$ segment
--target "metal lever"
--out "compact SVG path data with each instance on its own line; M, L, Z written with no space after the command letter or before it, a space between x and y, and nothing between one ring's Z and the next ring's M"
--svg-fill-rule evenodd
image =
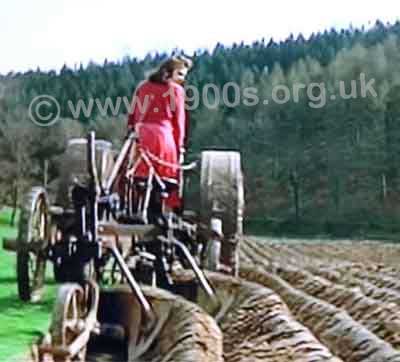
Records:
M105 187L105 192L108 194L111 190L116 179L127 156L128 152L134 153L135 151L135 143L134 143L137 139L137 135L133 132L131 133L130 133L124 144L120 153L112 170L110 177L107 179Z
M130 287L137 298L141 306L142 307L147 318L150 322L150 326L152 326L156 320L154 313L151 306L142 292L142 290L130 271L115 243L111 242L112 243L107 244L116 260L124 276L125 276Z
M90 190L89 199L90 217L91 241L97 241L98 217L98 198L100 195L100 184L98 176L96 164L95 153L95 132L91 131L88 135L87 140L87 166L88 172L90 176ZM84 220L86 216L84 211L82 208L82 220Z
M208 296L212 299L215 304L219 305L220 303L212 287L203 273L196 263L193 257L185 245L177 239L173 238L170 240L162 236L158 237L163 241L170 242L181 250L189 263L192 269L204 290Z

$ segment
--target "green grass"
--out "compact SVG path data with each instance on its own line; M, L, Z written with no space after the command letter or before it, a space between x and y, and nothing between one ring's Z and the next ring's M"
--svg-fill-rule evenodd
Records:
M26 353L31 342L42 332L48 328L54 299L55 287L53 283L49 287L47 283L45 296L42 301L36 304L30 304L19 301L17 292L16 275L15 271L16 257L15 253L4 251L2 248L2 238L7 237L15 237L17 233L16 228L9 227L10 211L7 210L0 213L0 237L1 241L0 246L0 361L8 361L14 359L13 357Z

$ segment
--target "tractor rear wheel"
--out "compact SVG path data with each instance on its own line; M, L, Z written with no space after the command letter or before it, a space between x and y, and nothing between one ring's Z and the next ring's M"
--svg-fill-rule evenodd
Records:
M201 211L200 213L203 224L210 225L212 217L218 217L222 222L223 239L221 245L220 256L220 262L224 265L230 268L230 273L236 275L239 267L238 255L239 251L239 241L243 231L243 217L244 201L243 178L240 153L231 151L203 151L201 157L201 170L200 189ZM208 250L215 251L212 245Z

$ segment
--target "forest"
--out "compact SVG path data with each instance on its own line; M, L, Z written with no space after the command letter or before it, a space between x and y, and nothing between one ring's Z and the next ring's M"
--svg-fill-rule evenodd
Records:
M246 227L276 233L287 232L326 233L336 235L393 233L400 232L400 23L387 24L378 21L370 28L332 29L313 34L307 39L301 35L277 42L272 39L263 38L250 44L217 45L212 51L200 50L193 55L194 66L188 78L187 87L201 91L210 83L221 91L231 81L241 89L256 88L260 99L268 99L276 86L291 89L298 84L323 86L327 100L323 107L309 106L316 95L312 92L300 92L297 101L258 103L251 106L241 103L233 107L222 103L215 107L206 106L204 98L190 113L190 133L187 158L195 158L203 148L216 148L240 150L245 175ZM103 102L121 97L131 97L136 85L170 53L148 54L143 60L129 55L118 61L104 60L103 64L91 63L70 68L65 66L59 71L32 70L24 73L15 71L0 76L0 205L20 206L24 190L33 185L54 182L59 174L58 161L69 138L84 135L90 129L96 130L98 137L110 140L118 147L122 143L126 130L127 115L124 106L117 112L92 112L88 118L82 111L77 117L68 105L93 99ZM29 120L29 105L34 98L44 94L53 96L60 103L61 119L50 127L39 127ZM376 94L368 92L362 96L360 76L372 81ZM227 93L229 100L235 97L232 86ZM207 94L207 104L212 102L213 92Z

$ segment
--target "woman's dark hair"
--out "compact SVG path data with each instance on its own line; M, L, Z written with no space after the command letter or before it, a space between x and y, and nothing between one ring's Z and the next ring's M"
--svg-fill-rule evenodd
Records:
M175 69L184 68L190 69L192 65L192 61L189 59L181 57L174 57L167 60L160 65L157 71L151 74L148 79L152 82L163 83L167 82L171 78L173 73Z

